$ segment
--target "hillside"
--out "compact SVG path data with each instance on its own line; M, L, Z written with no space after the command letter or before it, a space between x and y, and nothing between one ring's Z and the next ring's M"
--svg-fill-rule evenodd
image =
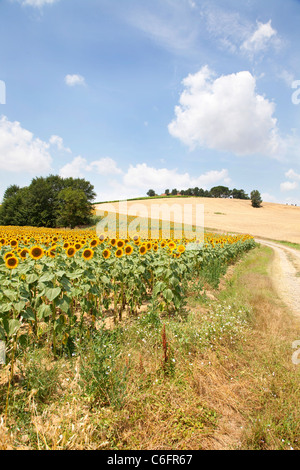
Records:
M247 233L257 237L263 237L278 240L283 240L296 243L300 243L300 207L273 203L264 202L263 207L256 209L251 206L251 201L247 200L212 198L183 198L179 197L170 199L166 198L158 199L149 199L130 201L127 202L127 211L129 215L135 215L138 209L140 217L148 217L153 209L157 208L163 204L176 205L179 210L185 205L187 212L192 211L194 218L196 211L196 204L204 204L204 227L228 232ZM125 207L120 210L118 203L105 203L96 205L96 210L118 211L122 213L127 212ZM180 221L180 213L178 219L171 214L171 220Z

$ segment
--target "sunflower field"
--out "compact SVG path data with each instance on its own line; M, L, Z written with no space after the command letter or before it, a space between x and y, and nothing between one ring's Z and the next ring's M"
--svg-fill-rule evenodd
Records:
M151 306L162 314L173 315L183 310L188 289L203 287L207 283L216 288L229 263L239 258L242 254L255 246L254 238L249 235L227 236L205 233L203 243L195 240L193 250L189 241L182 239L155 239L143 238L138 233L131 238L119 239L97 234L95 230L62 230L22 227L0 227L0 340L5 342L7 360L12 360L17 349L26 348L30 342L47 343L53 356L64 354L73 355L78 343L95 328L103 327L107 319L117 322L141 312L142 308Z

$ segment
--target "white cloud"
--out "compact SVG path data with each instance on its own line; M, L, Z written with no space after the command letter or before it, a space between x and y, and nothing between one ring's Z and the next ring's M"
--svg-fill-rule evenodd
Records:
M247 52L254 53L265 50L271 43L273 39L277 36L277 31L271 27L271 19L268 23L263 23L257 22L257 27L253 34L247 39L242 43L241 49Z
M192 149L198 146L202 146L212 149L230 152L239 155L261 154L278 158L282 143L278 135L277 121L274 117L275 105L264 97L256 93L256 79L248 70L216 78L214 73L205 65L199 72L189 75L182 81L185 88L180 97L179 105L175 107L175 119L169 124L168 128L171 135L179 139Z
M129 190L138 194L146 194L146 191L151 188L159 193L164 192L166 188L172 189L176 188L179 190L198 186L204 189L208 189L217 183L224 182L229 183L228 171L225 169L218 171L212 170L198 176L192 176L188 173L179 173L177 169L158 168L150 167L146 163L142 163L135 166L131 165L124 176L122 185L129 193Z
M199 35L199 24L194 11L196 7L196 3L192 1L165 0L164 2L158 2L158 8L148 7L142 4L133 10L128 9L124 13L130 24L144 33L148 38L162 47L174 53L181 54L185 54L192 53L195 49L196 41Z
M294 190L298 188L298 183L296 181L290 182L292 181L287 181L285 182L280 184L280 190L283 192Z
M76 74L70 75L72 74L69 74L65 76L65 82L68 86L85 85L85 79L83 76Z
M60 169L59 174L64 178L69 177L73 177L75 178L80 177L84 177L85 173L92 172L103 176L120 174L122 172L117 166L116 162L112 158L107 157L94 161L90 163L84 158L80 156L77 156L69 163Z
M289 169L291 170L288 170L285 174L286 177L294 181L300 181L300 174L296 173L293 169Z
M45 173L51 170L51 165L52 159L49 153L49 144L37 138L29 131L21 127L20 122L11 122L3 115L0 120L0 169L6 171L14 172L39 173Z
M60 136L54 135L52 135L49 140L49 143L52 145L57 147L58 149L59 150L67 152L67 153L71 153L71 149L66 147L64 147L63 140Z
M175 188L178 190L191 188L197 186L205 189L209 189L213 186L219 184L230 184L230 180L227 169L217 170L212 170L201 174L197 176L193 176L188 173L180 173L177 169L157 168L151 167L146 163L142 163L135 166L130 165L126 172L123 173L121 178L111 178L106 181L106 184L97 187L97 183L95 184L98 201L124 200L136 197L146 196L148 189L154 189L157 194L163 194L168 187L171 190Z
M122 174L122 170L117 167L117 163L112 159L108 157L106 157L92 162L91 163L88 167L88 171L94 171L98 174L103 175Z
M86 171L87 163L86 159L80 156L78 156L74 158L72 162L67 164L59 170L59 175L64 178L72 177L74 178L78 178L83 176L85 171Z
M213 2L209 2L201 6L201 16L203 19L203 24L211 38L217 42L221 49L225 49L232 53L235 53L239 50L241 42L245 40L249 36L251 28L251 24L248 20L244 18L236 11L225 10L220 7L213 4Z
M296 173L292 168L285 173L285 177L289 179L291 181L286 181L282 183L281 182L280 189L282 192L291 191L297 189L299 186L300 178L300 174Z
M44 6L45 5L50 5L55 3L59 1L60 0L18 0L23 6L27 6L38 7L40 8Z

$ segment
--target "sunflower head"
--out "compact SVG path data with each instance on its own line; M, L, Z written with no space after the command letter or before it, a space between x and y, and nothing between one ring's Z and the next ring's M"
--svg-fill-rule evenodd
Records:
M144 255L147 251L147 247L145 245L141 245L139 250L139 254L142 255Z
M19 262L16 256L11 256L6 259L5 264L8 269L13 269L17 267L19 263Z
M106 260L107 259L110 257L111 253L112 252L108 249L104 249L106 250L103 250L103 256Z
M82 254L82 257L86 260L90 260L94 255L94 253L92 249L88 248L84 249L84 250Z
M43 257L44 256L44 252L43 248L42 248L38 246L34 246L30 249L29 253L30 257L36 260L37 260Z
M115 255L117 258L121 258L122 257L124 253L122 248L118 248L115 253Z
M124 249L125 250L125 254L127 255L131 255L133 251L133 247L130 245L126 245Z
M119 248L123 248L125 244L125 241L121 239L117 240L116 246Z
M97 246L99 242L97 238L93 238L90 242L89 244L90 248L93 248Z
M70 258L74 256L76 252L76 250L75 246L69 246L66 250L67 257Z
M27 255L29 254L29 250L27 248L23 248L19 253L19 255L22 260L26 259Z

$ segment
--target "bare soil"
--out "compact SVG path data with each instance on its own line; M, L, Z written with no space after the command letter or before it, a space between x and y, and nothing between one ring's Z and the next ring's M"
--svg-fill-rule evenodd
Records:
M271 268L270 277L279 296L283 301L293 312L300 320L300 251L289 247L283 246L273 242L264 240L256 239L256 241L270 247L274 250L274 259Z

